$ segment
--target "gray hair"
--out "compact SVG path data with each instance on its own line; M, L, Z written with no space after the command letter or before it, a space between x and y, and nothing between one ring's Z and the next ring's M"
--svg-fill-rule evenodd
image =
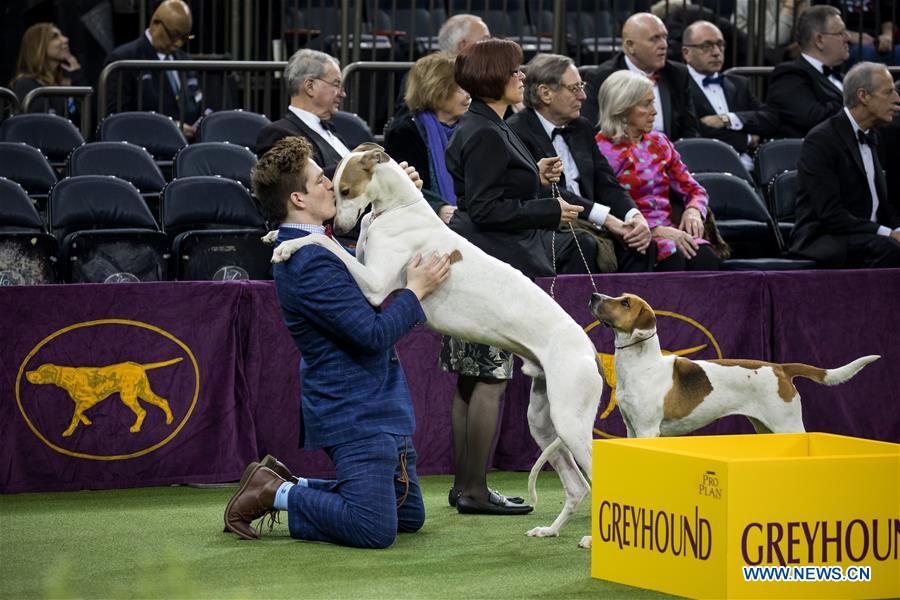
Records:
M537 54L526 66L525 71L526 75L524 91L524 103L531 108L536 109L541 105L538 88L541 84L558 88L565 72L570 66L574 66L574 61L566 56L555 54Z
M869 62L860 62L853 66L844 77L843 82L843 95L844 105L848 108L853 108L859 104L859 99L857 93L858 89L863 89L870 94L873 94L876 90L874 78L875 73L879 71L886 72L890 78L890 73L884 64Z
M335 58L323 52L309 49L301 49L291 56L284 71L284 76L289 96L297 96L304 81L311 78L321 78L325 75L328 63L333 63L340 71L340 64Z
M841 13L837 8L826 5L816 5L808 8L802 11L797 19L796 28L797 41L801 49L806 49L811 48L815 35L825 31L828 19L832 17L840 17Z
M467 37L473 24L477 22L484 22L481 18L477 16L469 14L458 14L449 18L440 28L437 39L439 50L443 52L448 52L455 55L457 52L459 42Z
M620 70L615 72L606 79L600 88L598 96L600 117L599 124L602 133L615 143L620 142L627 134L627 122L628 114L632 108L640 103L653 88L653 83L649 78L627 70Z

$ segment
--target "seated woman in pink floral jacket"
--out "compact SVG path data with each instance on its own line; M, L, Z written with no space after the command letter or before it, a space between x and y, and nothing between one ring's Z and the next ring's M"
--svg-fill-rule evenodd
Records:
M622 69L610 76L602 85L599 93L600 131L596 137L599 148L647 221L658 247L656 271L697 271L718 270L720 259L704 235L704 224L709 213L707 192L692 177L669 139L662 132L652 130L657 113L654 104L653 84L651 79Z

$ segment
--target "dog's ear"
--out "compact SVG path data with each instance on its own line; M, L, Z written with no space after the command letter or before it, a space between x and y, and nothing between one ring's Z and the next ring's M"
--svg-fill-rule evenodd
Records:
M377 164L389 162L391 158L382 150L374 149L372 150L366 151L360 159L360 164L363 169L368 172L372 172Z
M640 303L640 311L634 321L633 329L648 330L656 329L656 319L655 314L651 308L645 303Z
M384 149L383 147L373 142L364 142L356 147L352 152L364 152L370 150L379 150L383 151Z

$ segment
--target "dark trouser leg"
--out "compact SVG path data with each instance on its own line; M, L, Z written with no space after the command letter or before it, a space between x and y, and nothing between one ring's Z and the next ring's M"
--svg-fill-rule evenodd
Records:
M591 235L585 232L578 232L578 244L570 232L556 232L556 266L558 274L587 274L588 272L595 273L599 271L597 264L597 242Z
M694 258L687 260L687 271L719 271L720 260L715 254L712 249L708 244L702 244L699 248Z
M677 251L664 259L658 262L654 270L657 272L674 272L686 270L686 261L684 255Z
M895 268L900 267L900 242L889 237L875 234L864 239L860 236L853 236L847 245L848 257L853 266L859 266L865 268Z
M397 531L403 533L410 533L418 531L423 525L425 521L425 512L423 498L416 471L417 454L412 442L412 438L397 436L398 444L398 451L402 459L396 469L394 478L396 495L400 504L397 510L398 524Z
M657 250L656 242L652 240L644 254L638 252L625 246L617 240L615 244L615 248L618 265L618 272L622 273L629 272L649 272L653 271L656 264Z

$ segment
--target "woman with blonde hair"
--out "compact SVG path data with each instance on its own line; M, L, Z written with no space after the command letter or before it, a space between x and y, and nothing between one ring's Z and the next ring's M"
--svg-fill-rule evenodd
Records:
M596 136L597 145L615 172L621 185L627 190L647 221L658 247L656 271L693 271L718 270L720 258L715 251L726 252L724 242L714 250L704 237L705 225L710 216L707 192L693 178L669 139L663 133L652 130L655 117L653 82L647 77L625 70L614 72L602 85L599 94L600 131Z
M406 82L405 101L410 110L390 126L385 136L385 151L398 162L405 161L419 172L423 182L422 193L445 223L449 222L456 208L456 195L453 189L453 181L446 167L445 150L461 116L467 111L471 100L470 95L457 84L454 77L455 57L447 53L439 52L420 58L412 67Z
M10 84L13 90L21 102L29 92L37 88L47 86L66 86L87 84L82 75L80 63L70 51L68 38L53 23L43 22L30 26L23 35L16 67L16 74ZM50 112L71 118L76 109L73 99L59 97L36 103L31 112Z

